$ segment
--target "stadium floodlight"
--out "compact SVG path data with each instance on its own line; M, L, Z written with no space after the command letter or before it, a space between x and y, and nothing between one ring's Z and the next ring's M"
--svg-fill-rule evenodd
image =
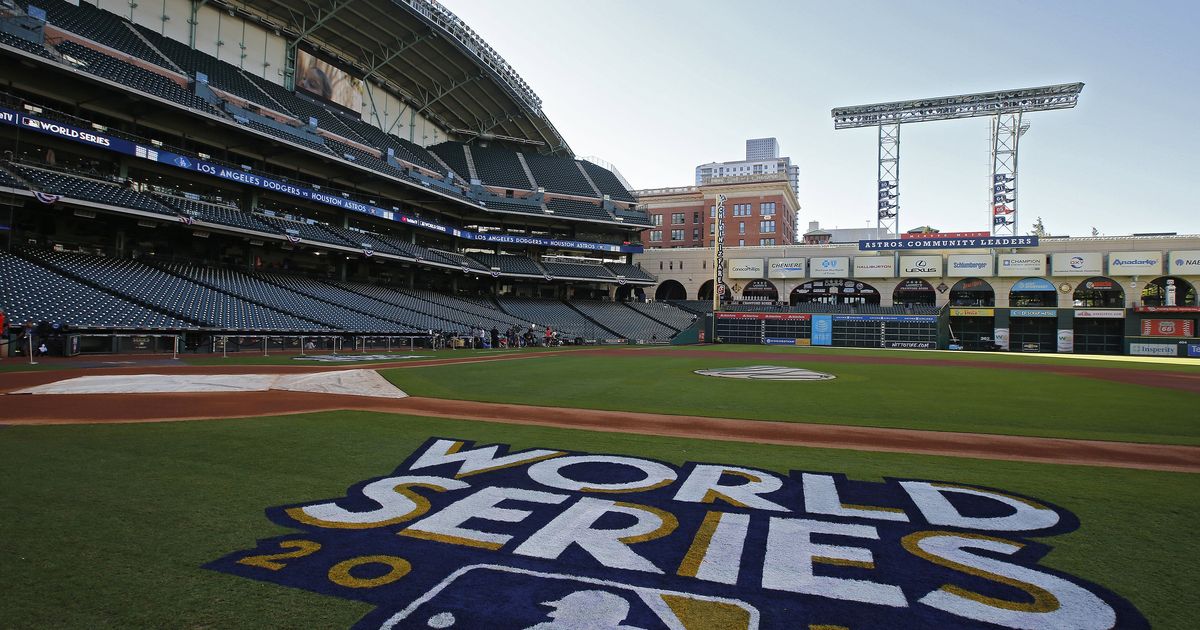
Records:
M834 108L831 112L836 129L878 127L878 142L879 228L888 234L899 235L899 133L901 124L978 117L992 117L992 141L991 154L993 194L988 205L993 235L1017 235L1017 142L1029 129L1029 122L1021 119L1025 113L1075 108L1084 83L1069 83L1056 85Z
M892 124L934 121L1071 108L1076 105L1084 83L1071 83L1058 85L991 92L834 108L832 114L836 129L867 127Z

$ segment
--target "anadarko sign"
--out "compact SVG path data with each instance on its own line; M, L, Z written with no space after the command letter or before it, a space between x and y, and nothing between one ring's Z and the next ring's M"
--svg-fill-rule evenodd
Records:
M1131 604L1102 587L1038 563L1050 549L1044 541L1079 528L1079 520L1067 510L1038 499L992 488L920 479L851 480L840 474L803 471L784 473L713 463L670 464L644 458L539 448L520 450L434 437L390 473L353 483L343 496L269 508L267 518L292 532L259 541L252 549L234 552L207 565L209 569L374 605L358 628L621 628L690 630L695 628L790 629L834 625L851 628L944 627L1069 628L1148 628L1147 622Z

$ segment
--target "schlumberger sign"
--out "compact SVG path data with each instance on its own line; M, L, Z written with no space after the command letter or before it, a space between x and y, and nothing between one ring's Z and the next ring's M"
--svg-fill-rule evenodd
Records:
M540 449L514 451L502 445L475 446L450 439L431 439L391 474L358 482L342 497L267 509L270 520L298 532L260 541L254 549L235 552L208 565L215 570L370 603L377 608L358 623L361 628L677 629L828 628L1145 628L1148 624L1129 603L1101 587L1037 564L1050 547L1030 540L1070 532L1079 525L1073 514L1045 502L996 489L921 480L852 481L839 474L795 471L786 475L731 465L691 463L678 467L649 459Z

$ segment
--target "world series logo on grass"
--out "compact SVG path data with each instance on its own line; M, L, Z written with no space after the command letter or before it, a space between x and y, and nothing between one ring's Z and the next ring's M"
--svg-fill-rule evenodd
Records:
M356 628L507 628L549 630L823 628L1146 628L1147 622L1131 604L1101 587L1038 564L1051 547L1031 540L1073 532L1080 524L1070 512L1039 500L991 488L914 479L855 481L835 473L794 471L786 475L734 465L691 463L679 467L649 459L538 448L515 451L504 445L477 445L433 437L389 475L357 482L338 498L267 508L268 519L297 533L261 540L254 549L232 553L207 565L214 570L370 603L376 607Z

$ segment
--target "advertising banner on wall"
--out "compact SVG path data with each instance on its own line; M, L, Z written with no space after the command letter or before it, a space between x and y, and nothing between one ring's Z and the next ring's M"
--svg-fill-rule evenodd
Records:
M1114 319L1119 319L1124 318L1125 314L1124 309L1078 309L1074 311L1074 318L1091 318Z
M894 256L860 256L853 259L855 278L894 278L896 268Z
M1009 347L1010 339L1010 333L1008 328L994 328L994 342L996 346L1006 349Z
M817 345L828 346L832 345L832 337L833 319L831 315L812 315L812 345Z
M1073 329L1059 329L1057 333L1057 352L1062 353L1072 353L1074 349L1074 333Z
M911 256L905 255L900 257L900 273L901 277L914 276L941 277L942 273L942 257L939 255L923 255Z
M295 84L296 88L352 111L362 113L364 100L362 81L352 76L347 72L320 58L302 49L297 48L295 62Z
M845 278L849 277L849 257L825 257L821 258L809 258L809 273L810 277L819 278Z
M1020 308L1015 308L1010 310L1010 317L1017 318L1050 318L1057 317L1057 309L1042 309Z
M1046 275L1046 254L998 254L997 259L997 275L1004 277L1033 276Z
M1103 254L1096 252L1087 253L1054 253L1051 257L1052 274L1056 276L1095 276L1103 274Z
M993 308L956 307L950 309L950 315L957 317L993 317L995 309Z
M1140 356L1167 356L1171 357L1178 356L1178 350L1175 344L1159 343L1130 343L1130 354Z
M1042 278L1024 278L1014 283L1011 289L1012 292L1053 292L1057 290L1052 283Z
M1158 275L1162 274L1162 256L1160 252L1115 252L1109 254L1108 271L1109 275L1131 276L1136 275L1145 275L1149 274Z
M990 254L953 254L948 256L945 277L988 277L994 275L995 269L994 256Z
M1195 329L1194 320L1186 319L1155 319L1143 319L1141 323L1141 335L1148 336L1185 337L1195 336Z
M1174 275L1200 275L1200 250L1184 250L1182 251L1172 251L1168 253L1168 273Z
M773 258L768 260L768 278L801 278L805 277L806 267L806 258Z
M728 277L732 279L755 279L763 277L763 259L729 259L729 264Z

